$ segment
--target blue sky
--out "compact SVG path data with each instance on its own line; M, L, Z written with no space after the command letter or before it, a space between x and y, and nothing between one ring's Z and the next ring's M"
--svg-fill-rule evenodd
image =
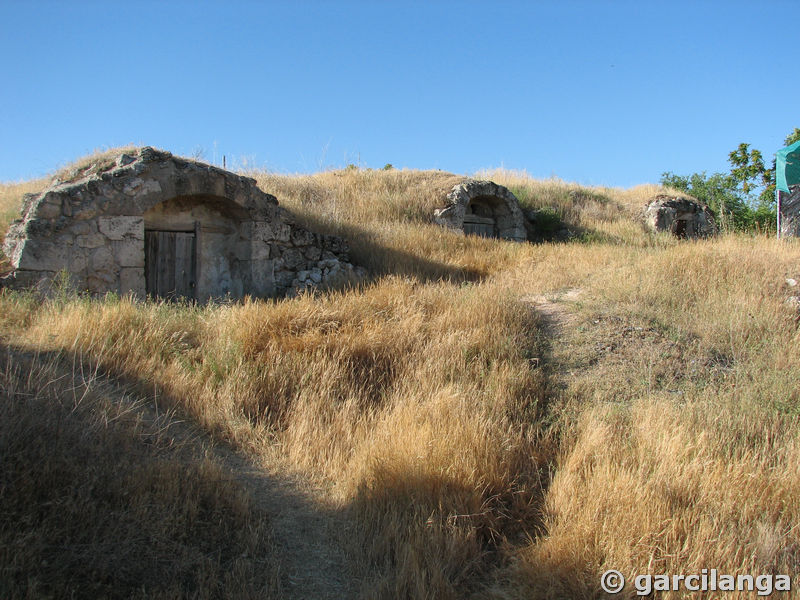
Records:
M462 173L500 166L587 184L626 186L658 180L662 172L726 171L728 151L747 141L770 158L794 127L800 127L796 98L799 84L792 36L800 13L800 2L622 1L480 2L49 2L0 0L0 62L3 82L0 94L0 180L16 180L44 174L94 150L130 143L152 145L185 155L201 154L206 160L285 172L308 172L343 166L433 168Z

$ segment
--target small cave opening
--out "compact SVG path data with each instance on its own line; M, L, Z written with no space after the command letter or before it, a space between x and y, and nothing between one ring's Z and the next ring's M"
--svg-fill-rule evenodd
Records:
M454 186L452 190L446 197L446 207L434 210L433 218L436 224L460 231L465 234L505 240L522 241L527 240L526 221L516 198L510 190L491 181L469 180Z
M689 222L684 219L679 219L674 221L672 228L672 234L677 237L681 239L686 239L690 232Z
M496 223L495 212L487 199L481 198L471 201L466 208L464 217L463 226L465 234L477 235L483 237L498 237Z

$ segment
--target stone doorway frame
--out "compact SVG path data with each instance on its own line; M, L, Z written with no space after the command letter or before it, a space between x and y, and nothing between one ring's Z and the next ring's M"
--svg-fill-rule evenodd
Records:
M434 210L433 219L435 223L464 233L507 240L524 241L528 238L525 227L525 220L516 198L508 189L490 181L468 180L463 183L455 185L446 198L446 207ZM489 214L475 214L473 205L481 208ZM491 227L492 235L485 235Z
M486 202L482 202L483 198L477 198L470 201L465 210L463 225L465 234L477 235L483 237L493 238L497 237L497 228L496 221L492 207Z

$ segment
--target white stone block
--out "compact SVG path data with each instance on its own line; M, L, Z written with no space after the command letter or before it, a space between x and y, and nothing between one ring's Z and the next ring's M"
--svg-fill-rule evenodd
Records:
M288 242L290 238L291 233L291 229L289 225L284 223L276 223L273 230L274 231L275 239L279 241Z
M107 246L103 246L94 250L91 255L89 261L89 267L92 273L110 273L115 270L115 266L113 254L111 248Z
M76 243L78 247L92 249L108 244L108 239L104 235L97 233L96 234L77 235L76 239Z
M120 241L126 238L144 240L144 221L143 217L117 216L113 217L98 217L98 230L109 239L115 241Z
M252 261L260 260L264 260L269 259L270 253L270 248L269 244L263 241L257 240L253 240L251 244L251 250L250 257Z
M120 294L132 293L136 298L144 298L146 294L146 286L143 268L122 268L120 271Z
M141 195L149 193L157 193L162 191L160 183L156 180L144 180L138 177L132 179L125 184L122 191L127 195Z
M255 260L251 262L251 275L252 289L249 293L259 297L266 297L274 295L275 293L274 261L268 260Z
M62 244L53 243L41 240L33 240L29 239L24 241L19 253L19 262L15 267L21 269L35 271L52 271L56 272L67 267L70 248Z
M135 239L127 239L122 241L112 242L114 253L117 263L122 267L132 267L143 268L145 263L144 248L143 242Z
M61 216L62 208L62 202L61 197L55 194L47 194L44 199L39 205L36 212L36 216L41 219L48 219L48 220L57 218Z
M253 225L253 230L252 234L254 241L270 241L275 239L275 235L272 228L269 223L265 222L255 222Z

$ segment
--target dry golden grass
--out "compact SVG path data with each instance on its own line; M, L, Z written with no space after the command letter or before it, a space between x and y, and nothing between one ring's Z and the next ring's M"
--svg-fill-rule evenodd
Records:
M553 408L562 421L562 451L546 501L546 535L522 551L510 577L515 585L496 590L498 597L531 598L594 597L601 572L615 567L629 578L636 573L699 573L702 568L717 568L720 573L796 573L800 564L800 535L795 526L800 518L800 472L797 468L799 368L792 359L800 350L796 310L784 302L792 292L784 278L796 275L800 249L796 243L728 235L712 241L668 245L662 248L606 249L593 274L584 281L584 292L578 304L580 319L552 354L566 391ZM562 283L579 286L578 275ZM531 285L531 279L515 281L519 286ZM536 278L536 271L524 270L526 277ZM683 592L663 597L685 597Z
M309 175L288 176L256 171L248 174L256 179L260 187L279 197L281 204L289 207L301 216L312 216L317 220L326 220L332 223L368 226L379 222L392 225L401 222L428 223L434 209L442 206L442 200L452 187L468 178L440 171L346 169Z
M81 365L70 371L56 355L25 354L0 346L0 567L0 594L4 598L205 598L258 597L276 591L275 557L269 545L269 519L251 506L247 493L193 443L175 438L169 414L156 419L142 419L137 402Z
M686 195L673 189L653 184L645 184L626 189L597 186L589 187L567 182L557 178L538 180L533 178L525 172L505 169L494 169L476 173L477 178L490 180L507 187L513 191L523 206L530 206L534 208L552 208L568 223L591 225L604 222L611 222L638 216L648 201L658 194L667 194Z
M19 217L24 195L38 193L54 182L68 182L104 170L113 165L120 153L133 151L136 146L126 146L103 150L99 150L57 170L54 174L33 180L14 182L0 182L0 237L4 237L11 221Z
M136 303L126 299L87 300L62 294L43 304L24 294L0 294L0 333L17 344L87 357L149 390L218 437L311 480L328 482L333 500L350 511L355 530L348 553L363 581L364 598L596 598L601 572L690 574L706 567L732 573L796 573L800 567L798 438L798 333L796 309L786 304L786 277L800 278L800 244L731 235L697 243L646 233L635 218L647 199L662 188L588 189L558 181L534 181L523 173L496 171L484 175L511 188L527 207L550 210L577 235L567 243L519 244L459 236L429 225L430 212L459 177L435 172L347 170L306 176L252 175L300 220L351 239L354 256L377 274L359 289L289 300L194 307ZM521 298L544 294L556 303L567 288L580 288L576 301L559 304L576 315L560 328L550 326Z
M552 447L538 445L535 418L542 409L546 383L529 359L536 355L536 318L511 298L501 301L496 288L484 285L421 284L393 277L366 289L317 299L309 296L278 303L251 302L236 306L195 308L113 301L62 300L36 308L17 295L2 295L3 328L32 346L62 349L71 355L90 356L109 371L135 379L145 389L156 387L163 405L170 403L212 432L271 460L279 458L312 477L336 481L339 501L347 502L364 527L352 551L366 565L376 563L381 567L365 570L363 577L392 597L399 590L428 589L438 597L459 597L486 568L485 553L504 539L536 534L543 486L540 472ZM405 556L388 560L401 549ZM472 440L480 444L465 452Z
M796 421L774 412L740 405L727 398L708 398L685 403L663 398L645 398L625 407L606 403L587 408L575 426L575 436L560 462L560 468L547 495L547 535L521 552L516 571L518 586L503 597L532 598L594 597L601 572L611 568L621 570L629 580L637 573L699 574L702 569L717 568L720 573L796 574L800 557L796 527L800 515L796 498L800 488ZM685 592L663 595L668 598L685 597ZM731 597L752 597L750 593Z
M132 152L138 148L133 145L103 149L97 149L92 153L85 156L57 170L52 177L52 181L63 183L73 182L96 173L100 173L114 166L116 160L120 154Z
M519 244L501 243L481 238L459 236L432 225L432 210L443 205L443 200L452 187L467 178L437 171L394 170L384 171L347 169L310 175L288 176L258 172L248 173L258 181L261 188L279 197L280 201L297 219L315 230L342 236L350 241L353 259L376 275L399 274L435 280L446 279L455 281L474 280L487 275L513 260L521 250Z

